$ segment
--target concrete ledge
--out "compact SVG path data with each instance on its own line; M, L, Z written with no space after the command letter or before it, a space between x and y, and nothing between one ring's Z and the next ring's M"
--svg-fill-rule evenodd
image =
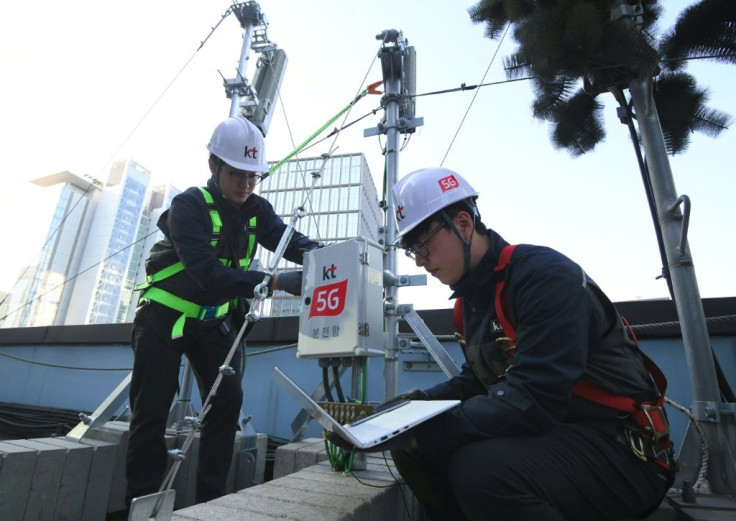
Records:
M316 464L327 459L323 440L318 438L311 438L297 442L294 442L278 447L275 452L275 457L273 471L273 479L280 478L296 472L302 469Z
M328 462L322 439L309 439L299 442L285 445L277 449L273 481L207 502L178 510L173 513L172 521L229 521L233 519L315 521L387 521L403 519L408 511L411 519L422 521L426 519L424 511L414 499L410 490L404 485L389 456L385 458L380 454L367 454L365 470L354 471L349 475L333 470Z
M108 513L123 510L126 484L125 473L125 456L128 438L128 423L114 421L90 430L80 442L63 438L11 439L0 441L0 521L101 521ZM268 438L266 434L257 433L255 440L249 439L247 449L244 435L238 431L235 440L234 452L228 482L228 491L233 492L263 482ZM177 491L175 509L192 505L195 499L196 467L199 446L197 433L186 459L187 464L180 467L173 486ZM166 435L166 442L169 449L180 447L186 435Z

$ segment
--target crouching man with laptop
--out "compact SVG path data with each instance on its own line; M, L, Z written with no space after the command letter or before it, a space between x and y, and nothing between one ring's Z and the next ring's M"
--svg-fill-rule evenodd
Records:
M660 371L639 351L634 337L611 302L580 266L553 249L530 245L510 246L502 237L482 224L476 205L477 193L460 175L444 168L418 170L401 179L393 188L398 229L397 242L418 265L452 289L462 317L466 362L458 376L423 391L413 391L409 397L430 400L460 400L459 404L368 450L390 450L398 470L433 520L588 521L643 517L657 508L673 481L675 463L662 403L666 384ZM329 438L338 442L339 431L333 431Z

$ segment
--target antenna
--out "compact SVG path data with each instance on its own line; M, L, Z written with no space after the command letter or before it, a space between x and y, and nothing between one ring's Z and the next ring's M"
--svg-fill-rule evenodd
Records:
M272 108L278 96L288 60L285 51L278 49L260 54L257 64L253 82L254 96L241 102L241 115L248 119L261 130L264 136L267 134L273 114Z
M269 40L267 34L268 21L256 1L243 2L230 7L244 30L242 49L235 77L227 79L223 82L227 97L231 100L230 117L239 116L247 118L260 129L265 138L273 115L272 107L280 89L287 62L286 53ZM259 55L252 85L246 78L246 69L251 49Z

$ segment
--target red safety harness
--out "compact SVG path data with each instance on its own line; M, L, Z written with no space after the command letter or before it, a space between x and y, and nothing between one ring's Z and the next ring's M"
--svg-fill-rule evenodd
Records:
M669 450L672 445L669 435L669 424L663 408L667 381L660 369L649 357L638 348L638 341L628 321L622 317L637 347L637 351L650 373L659 391L659 398L652 402L638 402L626 396L614 394L589 381L579 380L574 384L572 391L575 395L601 405L628 413L638 428L626 430L627 440L633 452L644 461L648 457L655 460L660 465L669 469L674 462ZM501 252L498 263L494 270L497 275L495 298L495 308L497 317L508 339L511 355L515 346L516 330L509 317L508 306L508 296L506 290L507 269L514 251L517 245L507 245ZM461 339L463 334L462 306L460 298L455 301L454 314L455 326ZM651 440L650 444L644 443Z

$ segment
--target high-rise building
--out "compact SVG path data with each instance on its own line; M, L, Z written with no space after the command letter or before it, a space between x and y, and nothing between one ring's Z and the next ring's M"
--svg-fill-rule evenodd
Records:
M123 301L136 241L138 237L145 200L152 174L133 160L113 162L109 176L101 193L93 227L85 246L80 273L75 282L69 307L64 324L91 324L114 323L122 320L120 313L121 306L127 307L129 300Z
M364 155L360 153L330 156L327 160L320 157L307 158L288 161L259 184L259 193L272 204L277 214L288 224L296 208L305 203L307 215L296 222L296 229L314 240L329 244L360 236L373 241L377 241L379 227L382 223L382 215L379 205L378 194ZM298 314L301 299L282 292L276 292L271 298L266 300L260 312L264 316L290 316ZM256 257L263 268L269 267L273 253L260 247ZM276 269L298 268L295 264L281 259ZM321 174L308 200L307 196L315 173Z
M158 221L165 210L169 208L174 197L182 191L170 185L161 185L153 188L151 192L143 212L135 245L124 289L124 293L119 311L120 322L133 322L135 311L138 300L138 293L133 291L133 287L143 281L146 275L145 262L154 244L165 237L158 227Z
M76 277L79 271L84 249L94 218L102 186L98 180L79 177L68 170L33 180L34 184L47 188L55 187L59 194L47 235L36 264L25 268L9 298L7 309L8 316L2 327L22 327L59 325L63 324Z

